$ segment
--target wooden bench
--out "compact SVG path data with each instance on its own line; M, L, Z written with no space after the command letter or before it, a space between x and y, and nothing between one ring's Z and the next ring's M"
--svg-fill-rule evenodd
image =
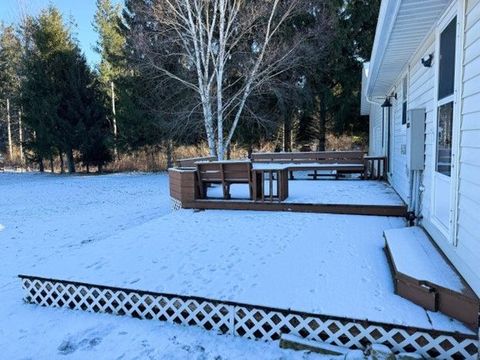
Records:
M260 163L278 163L293 164L289 167L290 177L293 180L293 171L305 171L312 170L315 172L309 175L316 179L322 175L317 172L325 169L335 171L336 178L343 174L353 174L355 173L363 175L365 172L365 162L364 160L365 152L361 151L329 151L327 152L281 152L259 153L253 153L251 158L253 162Z
M223 195L224 199L230 199L230 184L248 184L250 199L252 198L252 165L250 161L211 161L209 162L196 162L197 172L197 176L200 198L206 198L207 192L207 187L211 184L222 184Z
M180 159L175 162L176 166L176 167L183 168L194 168L196 167L195 163L197 162L204 161L215 161L218 159L214 156L207 156L205 157L197 157Z

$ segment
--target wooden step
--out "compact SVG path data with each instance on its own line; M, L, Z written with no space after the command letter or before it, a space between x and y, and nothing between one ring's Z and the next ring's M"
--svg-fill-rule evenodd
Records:
M390 262L393 273L396 293L401 296L431 311L439 311L461 321L474 330L478 329L478 321L480 305L479 299L421 227L409 227L405 228L386 230L384 234L386 245L386 252Z

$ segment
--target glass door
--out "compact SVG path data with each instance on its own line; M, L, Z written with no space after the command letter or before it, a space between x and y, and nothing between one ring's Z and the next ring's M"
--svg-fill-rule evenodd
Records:
M452 210L451 198L452 184L453 132L455 110L455 73L456 51L456 39L457 19L455 16L441 32L439 38L439 50L437 94L436 149L434 174L433 215L441 231L449 238L451 228Z

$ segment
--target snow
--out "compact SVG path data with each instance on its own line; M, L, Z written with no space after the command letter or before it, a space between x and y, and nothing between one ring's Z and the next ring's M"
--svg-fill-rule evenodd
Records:
M330 171L333 167L337 169L346 168L350 168L353 166L361 166L357 163L348 164L344 163L322 163L312 162L296 163L292 162L280 163L263 163L253 163L252 168L255 170L278 170L289 169L293 170L296 168L300 169L309 168L316 168L319 170L325 169Z
M459 292L464 292L464 287L460 278L450 266L435 247L421 228L417 227L410 227L410 228L387 230L385 234L395 265L398 271L417 280L429 281L431 283Z
M470 332L465 326L441 314L429 314L420 307L394 293L392 277L384 251L383 230L404 227L404 220L400 218L346 215L237 211L205 211L179 210L116 234L86 247L78 246L67 253L63 252L40 264L24 268L24 273L37 276L173 294L187 295L329 315L440 330Z
M316 348L324 352L328 352L339 355L341 354L346 355L351 351L347 348L338 346L322 342L305 339L298 336L293 335L289 334L282 334L281 340L313 348Z
M170 359L281 359L307 359L320 357L278 349L278 343L263 343L227 336L221 336L193 327L185 327L152 321L148 321L61 309L46 308L24 304L22 300L23 292L17 275L33 267L39 267L50 261L52 256L71 256L78 248L93 253L96 244L121 231L137 226L170 213L170 201L168 193L168 177L164 174L127 174L96 176L55 176L27 173L23 174L0 173L0 260L0 358L11 359Z
M289 203L322 204L342 204L365 205L404 205L404 203L391 186L384 182L353 179L345 180L307 180L298 179L289 181L289 196L284 202ZM231 184L231 193L232 199L247 199L249 195L248 185L244 184ZM222 198L223 194L220 186L213 186L208 189L208 196L214 198ZM268 189L268 182L266 182L265 189Z

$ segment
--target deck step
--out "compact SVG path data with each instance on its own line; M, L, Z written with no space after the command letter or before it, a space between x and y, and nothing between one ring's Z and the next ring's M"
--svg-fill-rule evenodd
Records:
M451 317L461 321L474 330L478 329L478 319L480 303L478 298L440 251L421 227L416 226L406 228L386 230L384 234L386 245L386 252L392 268L395 284L395 289L397 294L431 311L439 311Z

